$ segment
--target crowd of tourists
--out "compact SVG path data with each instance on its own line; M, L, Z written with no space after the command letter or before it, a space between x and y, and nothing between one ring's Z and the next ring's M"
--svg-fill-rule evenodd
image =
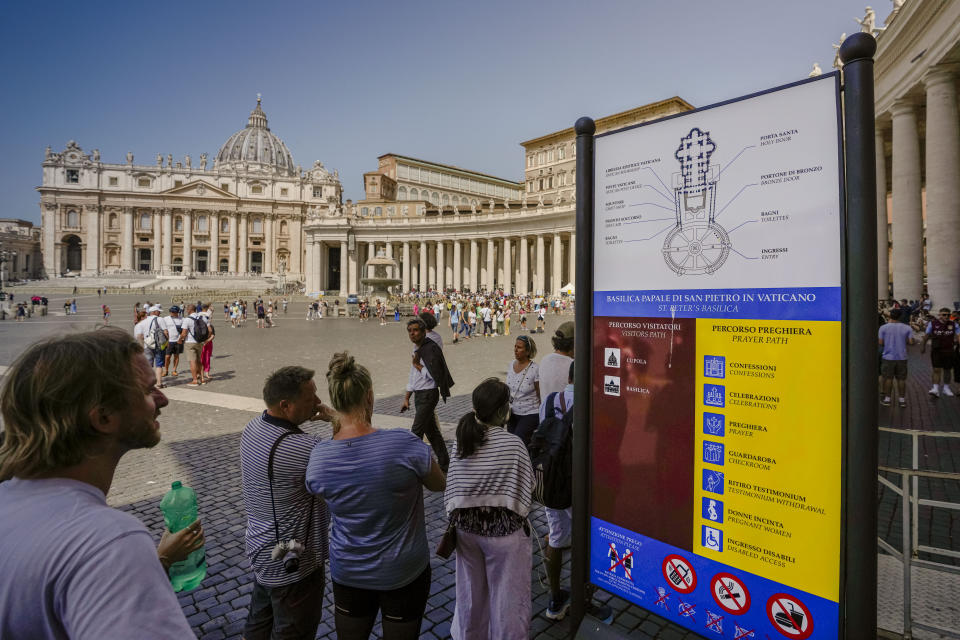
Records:
M545 506L549 532L543 562L551 591L546 617L561 620L570 610L570 591L561 586L561 565L572 535L569 491L545 495L537 482L531 457L548 451L541 431L548 428L568 448L572 437L574 322L563 322L551 337L553 352L537 361L538 347L530 332L517 336L506 379L487 378L472 391L472 409L459 420L452 449L444 442L435 409L455 385L436 326L440 316L468 313L476 306L496 312L514 302L493 300L435 301L406 322L411 367L401 410L414 412L411 429L382 429L373 423L374 389L369 369L350 352L335 353L325 372L330 407L319 399L314 371L295 365L270 373L263 385L264 411L245 426L238 451L247 524L245 550L255 579L243 635L247 638L314 638L322 616L327 562L335 607L333 624L340 639L369 638L379 615L384 638L417 638L432 584L423 491L441 492L448 521L438 555L456 551L456 601L451 632L454 638L528 638L531 610L531 561L539 537L528 519L536 495ZM179 375L180 356L185 354L194 386L210 382L207 350L215 336L211 305L150 305L139 306L133 335L113 327L43 341L30 347L11 368L0 399L6 430L0 454L0 576L0 637L104 637L183 638L192 634L162 569L204 544L200 523L164 538L157 550L143 524L105 504L117 463L127 451L157 445L166 378ZM331 422L333 438L320 438L301 428L311 419ZM552 472L570 483L569 459L551 450ZM599 618L610 617L609 607L584 603Z

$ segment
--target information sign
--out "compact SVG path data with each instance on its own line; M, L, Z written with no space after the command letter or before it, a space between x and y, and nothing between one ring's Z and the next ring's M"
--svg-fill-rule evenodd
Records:
M839 621L841 533L841 352L842 197L838 77L837 73L595 138L592 388L592 427L590 578L593 583L705 635L731 631L806 639L816 626L818 638L837 638ZM629 579L612 565L611 548L631 550L632 573Z

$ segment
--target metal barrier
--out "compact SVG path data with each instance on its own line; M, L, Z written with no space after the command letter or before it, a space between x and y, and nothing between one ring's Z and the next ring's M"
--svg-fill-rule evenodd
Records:
M903 611L904 639L911 640L914 628L938 633L955 638L960 638L960 631L912 620L912 567L917 566L951 573L960 574L960 566L918 558L921 552L932 555L960 559L960 552L949 549L919 544L919 509L920 505L935 508L960 511L960 503L919 498L919 478L960 481L960 473L919 470L919 441L920 437L943 438L960 438L960 432L919 431L880 427L880 431L911 437L911 469L882 466L878 466L878 481L902 498L902 543L899 551L878 536L878 546L891 555L901 560L903 567ZM884 477L882 472L901 475L900 487Z

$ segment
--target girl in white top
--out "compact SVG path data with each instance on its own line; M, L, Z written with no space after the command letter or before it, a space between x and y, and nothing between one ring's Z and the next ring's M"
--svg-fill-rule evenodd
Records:
M533 339L526 335L522 335L517 338L514 348L515 359L507 367L507 385L510 390L510 406L512 414L508 422L508 431L520 437L528 445L530 438L539 423L540 392L539 387L539 367L533 360L538 350Z

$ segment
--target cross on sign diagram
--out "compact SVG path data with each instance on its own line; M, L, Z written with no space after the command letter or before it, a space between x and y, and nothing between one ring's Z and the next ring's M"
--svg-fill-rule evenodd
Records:
M719 573L711 579L711 592L716 603L726 612L735 615L740 615L746 613L750 606L750 594L742 580L728 573Z
M783 636L797 640L805 640L811 636L813 632L814 624L810 610L796 597L782 593L777 593L770 597L767 603L767 615L776 630L780 632Z
M662 571L665 578L670 586L680 593L687 594L693 592L696 586L697 580L695 571L690 563L679 555L671 554L665 557L662 566Z

